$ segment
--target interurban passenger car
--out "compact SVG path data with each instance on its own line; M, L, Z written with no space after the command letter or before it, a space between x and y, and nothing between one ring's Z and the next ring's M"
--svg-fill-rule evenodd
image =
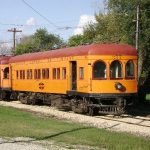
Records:
M129 45L123 44L94 44L90 45L86 45L70 48L66 48L41 52L25 54L16 56L8 57L4 56L0 58L0 76L1 80L0 84L1 90L1 99L19 99L22 103L33 104L39 101L41 101L50 105L65 109L73 110L74 112L83 113L88 113L91 115L98 112L112 114L121 113L124 111L125 107L133 103L137 93L137 52L135 48Z

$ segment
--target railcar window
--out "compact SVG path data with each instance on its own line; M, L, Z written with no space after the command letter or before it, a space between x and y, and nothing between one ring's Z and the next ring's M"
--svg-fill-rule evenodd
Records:
M81 67L79 69L79 77L80 79L84 79L84 69L85 68Z
M27 70L27 79L29 79L29 70Z
M37 69L35 69L34 72L34 79L37 79Z
M57 68L57 79L60 79L60 68Z
M41 70L39 69L35 69L34 72L34 79L40 79L41 77Z
M23 79L23 70L20 70L20 79Z
M45 79L49 79L49 69L47 68L43 69L42 70L42 78Z
M32 79L32 69L28 69L27 72L27 79Z
M49 79L49 69L47 68L46 67L45 71L46 75L45 73L46 76L46 79Z
M25 70L22 70L22 79L25 79Z
M126 64L126 78L134 78L135 75L134 70L134 64L132 60L129 60Z
M16 74L16 79L19 79L19 71L17 69Z
M30 69L29 72L29 79L32 79L32 69Z
M41 70L39 68L37 71L37 79L40 79L41 77Z
M93 69L93 78L96 79L102 79L106 78L106 64L104 62L100 61L96 61L94 64Z
M6 67L4 70L4 79L9 79L9 67Z
M56 68L53 68L53 79L56 79Z
M66 68L64 68L66 67L62 68L62 79L66 79Z
M117 78L122 78L122 67L121 63L117 60L116 60L112 62L110 66L110 78L114 79Z

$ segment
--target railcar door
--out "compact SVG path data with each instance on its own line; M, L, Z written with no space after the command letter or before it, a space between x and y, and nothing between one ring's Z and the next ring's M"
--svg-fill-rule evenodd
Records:
M70 78L71 82L71 90L76 90L77 88L77 62L75 61L71 61L70 64L71 68L70 66L71 72L70 70L71 74Z

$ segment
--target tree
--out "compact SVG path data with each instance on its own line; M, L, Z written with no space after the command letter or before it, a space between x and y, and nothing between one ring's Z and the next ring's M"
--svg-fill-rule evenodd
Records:
M45 29L39 29L31 36L27 36L22 38L21 42L18 44L17 44L16 48L15 55L17 55L25 53L30 53L35 52L44 51L60 48L63 44L64 46L64 41L58 36L53 34L49 34L47 30Z
M38 29L35 33L33 37L35 41L37 48L37 49L42 50L53 49L60 48L64 43L62 39L60 37L53 34L49 34L46 29Z
M74 35L70 37L68 41L68 45L69 47L81 45L85 44L85 40L83 35Z
M32 43L27 43L23 44L18 44L16 48L15 55L21 55L19 54L29 53L36 52L36 46Z

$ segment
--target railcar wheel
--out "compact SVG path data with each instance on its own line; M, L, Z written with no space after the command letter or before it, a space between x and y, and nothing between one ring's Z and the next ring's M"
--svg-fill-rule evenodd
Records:
M87 101L84 99L82 99L78 98L80 99L75 98L71 100L71 105L72 111L76 112L74 113L86 114L88 111Z
M9 101L10 100L11 92L7 91L1 91L0 96L0 100L7 101Z
M90 116L94 116L94 108L93 107L89 107L88 115Z
M0 94L0 100L4 100L6 96L6 93L3 91L1 91Z
M95 107L89 107L88 115L91 116L93 116L98 115L99 111L99 108Z
M28 100L28 95L24 93L20 93L18 97L19 101L23 104L31 104L31 101Z
M117 98L117 110L116 114L119 115L123 114L125 112L126 100L122 98Z

